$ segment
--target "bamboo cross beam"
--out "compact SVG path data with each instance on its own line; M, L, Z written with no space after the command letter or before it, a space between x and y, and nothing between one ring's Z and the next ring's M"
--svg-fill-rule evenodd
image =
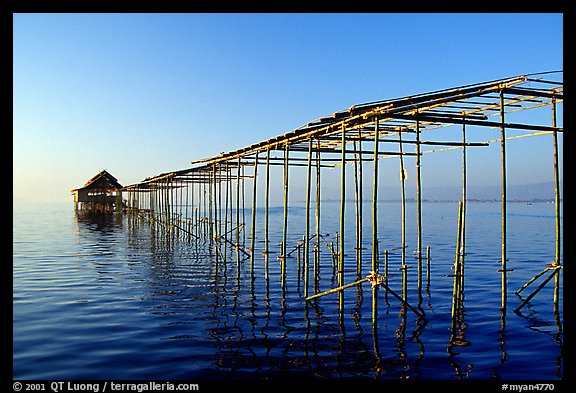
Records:
M548 271L555 268L554 266L547 266L546 268L532 278L527 282L519 289L515 292L518 295L525 289L540 277Z
M387 277L381 275L377 273L371 272L368 276L363 279L347 284L319 293L306 297L304 301L309 301L317 298L331 294L342 291L345 289L358 285L360 285L366 282L371 282L373 287L379 285L383 287L388 291L398 300L419 317L423 319L424 321L428 321L424 314L420 312L412 306L400 296L386 285L384 281Z
M514 311L518 314L522 308L543 288L556 274L559 274L559 268L555 268L551 275L539 285L537 289L528 296Z
M309 301L323 296L335 293L354 286L359 285L370 280L369 276L365 278L348 284L343 285L339 287L328 290L324 292L312 295L305 298L305 301Z

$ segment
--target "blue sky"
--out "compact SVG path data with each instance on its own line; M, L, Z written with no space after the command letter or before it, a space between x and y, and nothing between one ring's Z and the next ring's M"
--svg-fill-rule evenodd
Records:
M39 200L72 200L68 192L105 168L126 185L160 173L189 167L192 160L211 156L292 130L309 121L362 102L400 97L451 87L529 73L563 69L563 16L559 14L391 14L14 14L13 19L13 169L14 201ZM522 142L511 152L527 158L511 159L509 183L551 181L551 155L534 160L540 141ZM455 185L459 180L440 175L442 168L451 167L452 152L433 160L439 172L427 176L427 185ZM487 164L499 168L497 159L487 163L477 155L469 176L479 184L499 184L499 178L481 173Z

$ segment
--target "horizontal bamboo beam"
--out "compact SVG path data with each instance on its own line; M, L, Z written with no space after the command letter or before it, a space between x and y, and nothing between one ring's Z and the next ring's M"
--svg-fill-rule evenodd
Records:
M410 120L417 120L429 121L439 123L461 124L500 128L503 127L509 129L518 129L538 131L554 131L561 132L564 130L559 127L555 127L535 125L512 123L505 123L490 121L485 121L450 118L439 118L430 116L422 115L392 114L391 117Z

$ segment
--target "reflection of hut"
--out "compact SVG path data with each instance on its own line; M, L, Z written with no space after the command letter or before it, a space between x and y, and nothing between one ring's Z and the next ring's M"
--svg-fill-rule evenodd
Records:
M74 200L77 212L80 208L81 211L95 213L109 213L115 211L121 211L122 205L121 189L122 185L111 175L105 170L102 171L87 181L83 187L70 190L74 196Z

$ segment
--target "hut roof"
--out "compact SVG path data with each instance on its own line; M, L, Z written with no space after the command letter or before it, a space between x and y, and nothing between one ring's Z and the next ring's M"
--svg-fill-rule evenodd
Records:
M107 189L119 189L123 186L118 182L116 178L114 177L108 172L105 170L103 170L91 178L85 183L83 187L78 188L70 190L73 192L80 189L86 188L100 184L105 184Z

